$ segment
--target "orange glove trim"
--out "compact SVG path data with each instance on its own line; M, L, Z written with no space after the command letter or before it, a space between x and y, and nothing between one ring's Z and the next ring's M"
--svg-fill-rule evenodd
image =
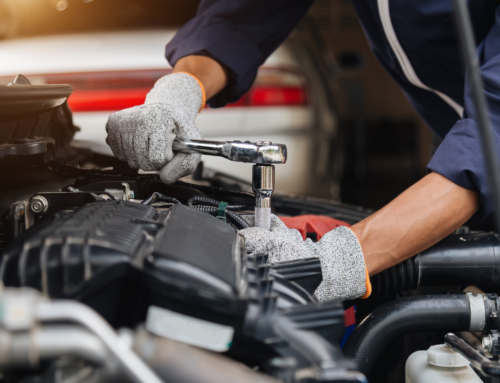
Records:
M366 261L365 263L365 272L366 276L365 285L366 290L365 293L360 299L366 299L371 296L372 291L372 287L369 274L366 266ZM356 234L351 230L357 238ZM358 238L358 243L360 243L359 240Z
M368 275L368 271L365 265L366 275L366 290L365 294L361 297L361 299L365 299L367 298L371 295L372 291L372 287L369 274Z
M288 217L279 217L289 229L296 229L302 234L304 241L306 238L307 232L315 232L319 241L323 235L332 230L340 226L351 227L348 223L328 217L315 215L302 215L304 216ZM366 299L372 294L372 286L365 262L365 271L366 275L365 286L366 290L361 299ZM351 230L357 238L356 234Z
M201 112L205 106L206 102L206 94L205 89L202 83L197 77L190 73L186 72L174 72L177 73L181 73L186 74L190 76L195 79L198 83L201 89L202 93L202 104L200 109L199 112Z

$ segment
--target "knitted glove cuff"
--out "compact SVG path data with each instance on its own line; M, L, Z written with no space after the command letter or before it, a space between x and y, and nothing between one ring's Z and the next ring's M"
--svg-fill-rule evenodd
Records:
M297 230L288 228L277 216L272 215L271 231L253 227L239 231L245 238L248 250L254 254L267 252L269 256L269 263L275 263L313 257L319 257L321 264L323 281L315 292L316 297L321 301L326 300L339 299L344 300L370 296L371 284L366 270L363 253L359 242L353 231L346 227L340 227L333 230L324 235L319 242L313 243L309 238L305 241ZM255 219L253 215L244 217L250 225L254 225Z
M367 293L367 286L371 287L367 273L363 254L360 243L352 230L347 227L341 226L325 234L319 242L315 244L317 248L322 267L323 281L315 292L315 294L319 300L326 300L339 299L344 300L353 299L363 296Z
M155 104L153 103L167 104L178 110L183 110L188 116L193 121L204 106L205 102L205 93L204 88L200 81L194 76L190 74L182 72L178 72L163 77L158 80L146 97L145 104Z

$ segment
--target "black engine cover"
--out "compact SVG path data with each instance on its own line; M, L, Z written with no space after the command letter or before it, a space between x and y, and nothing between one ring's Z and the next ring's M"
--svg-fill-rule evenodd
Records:
M52 298L73 298L87 303L116 325L129 325L143 321L149 304L171 308L194 315L191 308L196 307L197 316L211 316L207 311L240 316L246 307L244 298L247 294L246 261L243 240L232 227L209 215L183 205L175 205L168 213L158 212L150 206L124 201L103 201L85 205L75 213L60 213L36 225L21 236L5 251L1 262L0 277L6 286L26 286L36 288Z
M6 286L26 286L38 289L50 298L69 298L78 300L95 309L114 327L134 327L146 321L148 308L156 306L192 317L233 327L234 335L228 353L235 358L252 364L263 363L276 355L297 360L297 368L305 367L323 360L325 355L336 360L340 357L336 344L343 332L344 326L342 306L340 302L317 302L306 289L313 291L320 281L320 264L316 258L285 263L275 266L267 262L268 254L261 254L247 258L243 239L233 227L208 214L183 205L175 205L166 212L156 210L152 207L132 202L114 200L89 203L74 212L62 211L41 221L18 238L4 251L0 266L0 277Z
M243 242L236 233L234 228L207 214L182 205L176 205L170 213L165 223L166 229L157 242L153 254L151 268L168 272L174 269L177 275L183 275L192 282L221 295L240 296L245 292L246 280L243 269L245 261L242 257L245 253ZM189 268L173 266L173 262L190 264Z

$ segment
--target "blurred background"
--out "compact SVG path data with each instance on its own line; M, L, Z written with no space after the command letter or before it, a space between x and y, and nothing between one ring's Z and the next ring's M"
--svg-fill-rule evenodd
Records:
M431 153L432 135L410 106L403 94L378 63L370 51L350 0L316 0L304 20L299 24L290 37L262 66L251 90L238 102L219 109L206 108L198 117L197 124L205 139L222 140L266 140L287 144L290 160L276 171L278 192L323 197L376 209L381 207L423 176ZM9 83L19 73L26 75L32 83L46 84L67 83L75 88L68 102L74 114L75 124L81 127L74 144L91 148L100 153L111 153L104 141L106 118L114 111L142 104L147 93L156 80L171 70L164 56L165 46L183 24L195 15L198 0L0 0L0 83ZM204 158L205 166L248 181L251 177L249 166L212 158Z

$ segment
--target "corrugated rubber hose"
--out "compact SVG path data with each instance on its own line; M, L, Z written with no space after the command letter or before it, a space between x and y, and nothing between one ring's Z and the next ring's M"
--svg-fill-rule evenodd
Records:
M150 205L154 203L161 202L165 202L175 204L182 204L178 200L172 197L169 197L162 194L158 192L154 192L150 197L145 200L141 202L141 204Z
M238 230L239 230L251 227L250 226L247 221L235 213L227 210L225 212L227 220L231 223L235 225ZM205 206L193 206L193 208L204 212L216 217L218 214L218 209L217 207Z
M194 196L188 200L187 205L192 207L199 205L217 207L219 206L220 202L212 198L201 196ZM253 210L255 206L255 203L241 203L239 204L231 204L226 207L226 210L236 211L247 210Z

